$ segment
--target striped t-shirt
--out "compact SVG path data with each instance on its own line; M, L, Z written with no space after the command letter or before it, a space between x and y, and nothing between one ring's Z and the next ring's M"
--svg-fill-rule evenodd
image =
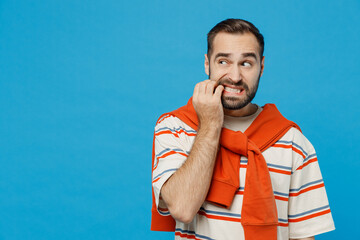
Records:
M269 148L262 153L268 166L276 202L278 214L278 240L309 237L335 229L316 154L312 145L298 129L291 128L284 136ZM157 208L159 213L166 216L170 214L160 195L161 188L166 181L186 160L189 154L197 132L175 116L165 116L157 122L155 129L155 156L153 170L153 186ZM205 201L191 223L186 224L176 220L175 239L218 239L222 240L245 239L243 229L240 221L247 162L247 157L241 156L239 173L240 179L240 186L229 209L219 207ZM258 116L258 110L254 115Z

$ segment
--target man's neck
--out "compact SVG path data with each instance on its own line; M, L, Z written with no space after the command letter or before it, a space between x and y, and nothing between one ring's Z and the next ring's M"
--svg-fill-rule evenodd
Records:
M238 117L243 117L248 116L254 114L257 110L258 108L256 104L249 103L249 104L244 107L240 109L234 110L224 109L224 114L229 116Z

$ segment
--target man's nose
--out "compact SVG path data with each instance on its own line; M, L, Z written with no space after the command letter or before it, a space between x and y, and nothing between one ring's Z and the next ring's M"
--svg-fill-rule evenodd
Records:
M241 81L242 79L241 71L239 66L234 65L230 68L232 69L229 69L228 76L231 80L232 82L237 83Z

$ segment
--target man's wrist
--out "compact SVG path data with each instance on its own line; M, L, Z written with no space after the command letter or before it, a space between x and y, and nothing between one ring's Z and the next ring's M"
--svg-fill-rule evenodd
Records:
M205 124L200 124L198 129L198 133L199 137L200 135L204 138L205 138L217 145L221 134L222 126L217 125Z

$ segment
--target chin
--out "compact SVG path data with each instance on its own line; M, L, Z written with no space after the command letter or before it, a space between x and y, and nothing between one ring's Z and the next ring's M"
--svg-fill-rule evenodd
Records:
M240 101L237 102L225 100L221 102L223 103L222 104L225 109L230 110L237 110L241 109L249 104L249 102Z
M231 98L233 99L227 99L223 97L221 98L221 102L224 108L230 110L237 110L241 109L250 103L251 102L247 101L249 99L237 99Z

